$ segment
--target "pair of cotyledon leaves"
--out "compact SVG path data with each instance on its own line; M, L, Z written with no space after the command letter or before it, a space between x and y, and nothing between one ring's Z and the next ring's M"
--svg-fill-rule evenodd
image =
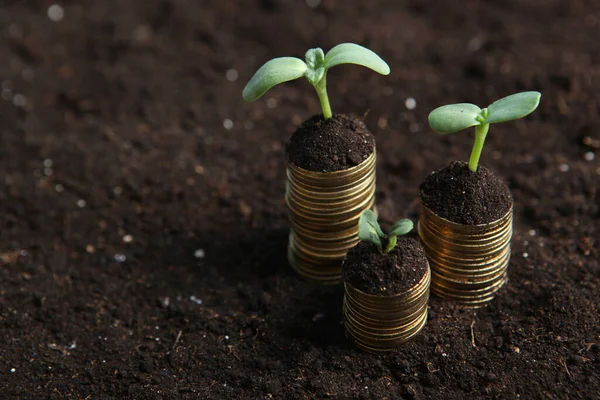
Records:
M439 133L446 134L453 133L473 126L504 122L521 118L533 112L538 106L541 96L539 92L533 91L529 91L508 96L496 101L483 110L474 104L466 103L453 104L442 106L432 111L429 115L429 123L432 128Z
M322 49L318 48L308 50L305 56L305 61L295 57L282 57L271 60L264 64L254 75L243 90L243 98L249 102L257 100L267 91L275 85L300 78L304 76L315 87L326 74L328 69L341 64L355 64L369 68L383 75L387 75L391 72L389 66L374 52L357 44L349 43L343 43L334 47L325 55Z
M366 241L372 243L378 248L381 253L382 249L382 241L386 236L380 227L374 214L371 210L364 210L359 219L358 230L358 236L361 241ZM396 239L398 236L402 236L408 233L412 230L414 225L412 221L408 219L404 219L394 223L392 226L388 235L388 242L386 248L386 252L392 251L396 244Z

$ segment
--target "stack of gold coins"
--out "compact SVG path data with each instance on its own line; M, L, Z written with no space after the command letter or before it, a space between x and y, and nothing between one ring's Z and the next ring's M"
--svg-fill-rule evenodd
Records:
M388 296L379 296L362 292L346 282L343 307L344 323L346 328L347 336L353 340L358 347L371 352L379 352L393 350L419 333L427 321L429 293L431 277L429 265L426 272L418 283L404 293Z
M421 202L421 210L419 220L418 231L432 270L432 292L440 297L454 300L463 306L475 308L485 306L494 298L496 293L507 281L507 268L511 254L510 245L512 234L512 208L502 217L488 224L476 225L467 225L454 223L435 214Z
M368 158L358 165L349 169L331 172L315 172L303 169L293 165L288 165L287 174L286 202L292 227L288 248L288 259L293 268L303 277L323 283L338 283L341 279L341 263L348 250L357 243L358 220L363 210L373 208L375 200L376 166L376 156L375 149Z

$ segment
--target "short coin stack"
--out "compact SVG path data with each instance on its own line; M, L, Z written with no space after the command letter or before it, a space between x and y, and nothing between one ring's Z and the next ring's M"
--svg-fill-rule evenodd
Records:
M429 266L427 266L426 272L417 284L407 291L403 293L390 296L379 296L362 292L346 282L343 308L344 322L348 337L352 339L358 347L371 352L379 352L393 350L419 333L427 321L429 293L431 274Z
M475 308L485 306L494 298L496 293L507 282L507 268L511 254L510 245L512 234L512 208L502 217L488 224L476 225L457 224L438 216L421 203L418 231L432 270L432 292L440 297L454 300L463 306Z
M303 277L323 283L338 283L341 279L341 263L348 250L357 243L358 220L362 211L374 207L376 175L376 153L374 149L370 156L357 166L344 170L329 172L314 172L292 165L287 168L286 202L292 227L288 248L288 259L293 268Z

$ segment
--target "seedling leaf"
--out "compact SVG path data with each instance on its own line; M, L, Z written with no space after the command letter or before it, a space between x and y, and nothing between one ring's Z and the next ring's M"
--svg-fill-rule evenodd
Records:
M251 102L256 100L275 85L303 77L308 66L301 59L293 57L279 57L271 60L264 64L254 75L243 90L243 97L245 101Z
M529 91L508 96L496 101L489 106L488 107L488 115L484 122L489 124L509 121L521 118L533 112L539 105L541 94L535 91Z
M434 110L429 114L428 120L432 129L441 134L450 134L480 124L480 122L477 118L481 113L482 110L476 105L468 103L460 103L456 104L452 104L439 107Z
M342 64L354 64L363 66L369 68L378 73L384 75L388 75L390 71L389 65L375 53L368 49L359 45L351 43L342 43L332 48L327 54L325 58L325 69L327 70L335 66Z
M413 229L414 225L412 221L408 219L404 219L394 223L390 230L389 234L390 238L392 236L401 236L405 235L411 231Z
M361 241L369 242L377 246L377 248L381 251L382 244L381 239L385 236L378 224L375 216L371 210L364 210L359 219L358 230L358 236Z

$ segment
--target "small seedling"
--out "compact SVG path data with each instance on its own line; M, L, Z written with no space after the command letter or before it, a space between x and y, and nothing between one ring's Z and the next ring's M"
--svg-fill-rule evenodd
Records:
M539 104L541 93L534 91L529 91L508 96L494 102L486 108L482 109L473 104L467 103L454 104L442 106L432 111L429 115L429 124L437 133L446 134L453 133L470 127L475 126L475 139L468 166L471 171L476 172L478 167L479 160L490 124L515 120L527 116L536 109Z
M251 102L256 100L275 85L300 78L304 76L314 87L320 100L324 118L327 120L333 117L326 89L326 77L328 69L341 64L357 64L371 69L383 75L387 75L391 72L389 66L374 52L357 44L349 43L343 43L334 47L325 55L321 47L308 50L305 55L305 61L295 57L284 57L272 59L263 65L254 75L243 90L243 97L245 101Z
M386 240L386 236L381 229L374 214L371 210L364 210L359 218L358 231L358 236L360 240L372 243L376 246L380 253L382 253L382 243ZM407 218L394 223L387 237L387 243L385 248L385 252L390 252L396 247L397 241L397 237L405 235L413 229L413 222Z

